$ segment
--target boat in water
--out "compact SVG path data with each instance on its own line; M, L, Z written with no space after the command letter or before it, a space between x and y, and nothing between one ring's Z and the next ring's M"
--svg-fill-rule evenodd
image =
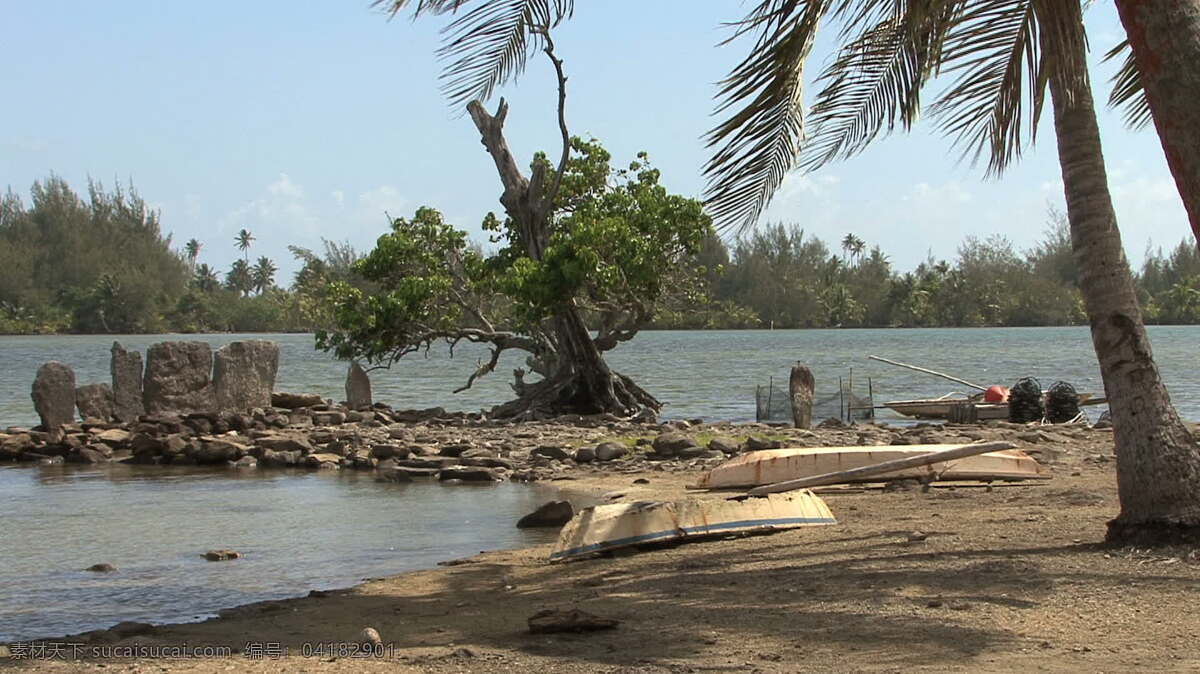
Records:
M671 502L649 501L592 506L581 510L562 529L558 540L549 558L553 562L582 558L597 553L640 545L689 542L722 535L762 533L804 527L836 524L836 519L823 500L807 489L793 492L732 500L710 499L689 499Z
M969 416L970 421L1005 420L1009 419L1009 405L1007 401L997 402L986 402L982 396L963 397L962 394L951 393L938 398L888 401L883 403L884 406L902 415L919 419L940 420L956 420L956 410L970 407ZM1101 404L1107 401L1103 398L1096 398L1090 393L1079 393L1079 406Z
M694 487L698 489L726 489L749 488L843 471L968 446L949 444L928 444L923 445L855 446L775 449L749 452L733 458L705 473ZM1048 475L1036 460L1020 450L1010 449L983 453L967 457L874 475L858 480L864 482L886 482L901 479L915 479L925 481L1012 481L1032 479L1047 479Z

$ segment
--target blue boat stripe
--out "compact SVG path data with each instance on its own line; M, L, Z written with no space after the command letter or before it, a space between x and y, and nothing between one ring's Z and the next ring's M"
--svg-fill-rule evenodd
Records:
M729 529L748 527L770 527L780 524L836 524L836 519L823 517L792 517L741 521L724 523L708 526L699 526L682 529L684 535L706 534ZM671 529L587 545L551 554L551 559L560 559L586 553L601 551L606 549L678 536L681 530Z

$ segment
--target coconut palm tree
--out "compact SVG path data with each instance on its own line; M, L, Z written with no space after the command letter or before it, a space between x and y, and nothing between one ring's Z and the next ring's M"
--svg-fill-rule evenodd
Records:
M195 271L196 263L200 251L203 245L197 239L193 238L188 241L185 245L185 251L188 257L189 263L189 273L194 275Z
M267 289L271 288L274 284L274 276L277 271L277 268L273 261L264 256L259 258L256 264L251 271L253 286L255 291L260 295Z
M202 292L213 292L218 288L220 283L215 270L211 268L208 264L202 263L196 269L193 276L193 285Z
M1018 158L1043 109L1046 90L1050 93L1074 253L1101 371L1114 420L1121 514L1109 527L1110 541L1134 540L1145 535L1169 538L1200 531L1200 449L1171 405L1151 353L1111 205L1087 67L1081 2L1066 0L757 0L730 38L753 37L750 53L720 85L718 113L728 115L707 137L715 152L706 167L708 210L719 222L744 229L755 222L788 171L798 165L810 170L860 151L882 131L911 126L920 117L922 88L939 72L956 78L932 109L935 119L971 159L986 158L989 173L999 173ZM440 56L445 60L444 91L454 103L489 97L496 86L520 73L526 60L545 44L545 32L572 14L573 0L481 0L450 22ZM812 132L807 139L802 75L820 23L830 18L841 23L839 52L818 79L824 85L811 109ZM418 0L414 14L451 14L465 6L464 0ZM376 0L394 14L410 5L410 0Z
M255 238L248 229L241 229L235 238L235 243L238 249L244 253L244 260L248 263L248 250Z
M1129 48L1129 57L1118 76L1118 90L1114 92L1117 101L1131 103L1130 116L1134 122L1153 119L1170 168L1189 217L1193 233L1200 244L1200 134L1200 112L1195 103L1200 97L1200 7L1199 0L1175 0L1151 2L1132 0L1116 0L1115 4L1127 35L1127 41L1121 46Z
M231 266L230 270L226 275L226 280L225 284L228 289L237 291L243 296L247 296L253 287L254 284L252 271L248 263L244 260L235 260Z

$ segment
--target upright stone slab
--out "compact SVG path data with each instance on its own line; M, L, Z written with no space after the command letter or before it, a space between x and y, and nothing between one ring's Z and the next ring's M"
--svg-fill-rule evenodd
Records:
M81 419L96 419L107 422L113 418L114 405L112 388L106 382L81 386L76 389L75 402Z
M132 422L145 412L143 400L143 361L141 353L137 351L127 351L115 340L111 349L110 371L112 380L113 416L119 422Z
M73 422L75 415L75 376L71 367L56 361L49 361L41 366L36 374L31 393L35 408L45 430L52 431L62 426Z
M217 350L215 356L213 382L218 412L244 412L253 408L266 408L271 406L271 400L279 359L279 348L274 342L263 340L233 342Z
M789 388L794 425L796 428L807 429L812 427L812 410L815 388L815 381L810 369L797 361L791 370Z
M366 371L356 361L351 363L346 379L345 386L348 408L355 410L369 408L373 403L370 379Z
M143 386L143 399L146 412L150 414L185 414L201 412L214 412L216 405L211 379L213 359L211 347L205 342L175 342L156 343L148 349Z

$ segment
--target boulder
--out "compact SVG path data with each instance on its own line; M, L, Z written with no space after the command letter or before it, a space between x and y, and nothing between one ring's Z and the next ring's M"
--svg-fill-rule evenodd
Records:
M87 447L83 447L69 454L65 458L65 462L84 464L95 464L107 462L109 458L100 451Z
M112 389L108 383L99 383L77 387L75 394L75 403L81 419L96 419L106 422L110 421L114 415L114 402Z
M356 360L351 363L346 377L345 386L347 405L351 410L358 410L370 408L373 402L372 397L371 383L367 373Z
M116 420L123 422L132 422L145 412L143 400L143 360L140 352L125 350L118 342L114 342L111 350L110 371L112 380L113 416Z
M278 436L266 436L256 440L256 444L264 449L287 452L312 452L314 449L310 442L305 437L298 435L280 435Z
M784 443L782 441L763 438L759 438L754 436L748 436L745 442L746 451L757 451L782 448Z
M211 347L205 342L190 342L170 341L152 345L148 350L143 385L143 398L146 411L150 414L172 413L182 415L193 413L214 411L215 405L211 376L213 359Z
M498 481L502 478L492 469L481 467L457 466L447 466L439 472L438 477L440 481L455 480L478 482L485 482Z
M73 370L68 366L56 361L49 361L38 369L33 383L31 395L44 430L52 431L75 420L75 376Z
M438 454L442 456L453 457L460 457L467 451L473 448L471 444L455 443L453 444L448 444L440 447Z
M506 459L495 457L468 457L470 458L460 459L459 463L464 466L479 466L483 467L513 469L513 463Z
M728 438L722 437L713 437L708 444L708 449L719 451L727 455L737 454L739 450L738 444L734 441Z
M303 464L309 467L316 468L324 467L324 464L330 464L334 467L340 467L342 457L336 454L328 453L316 453L304 457Z
M34 448L34 442L30 434L24 433L5 436L0 436L0 459L7 460L18 460L23 452L30 451Z
M248 447L222 438L208 437L201 439L199 448L195 450L192 456L198 464L209 464L222 463L236 460L247 453Z
M604 442L597 445L594 450L596 460L601 462L615 460L625 456L629 453L629 448L622 444L613 442Z
M270 406L284 409L293 410L301 408L311 407L324 404L324 400L319 395L313 394L278 392L271 393Z
M389 444L372 444L371 454L373 457L381 460L393 458L405 459L409 456L409 452L408 448Z
M301 453L297 451L280 451L268 449L263 449L259 458L260 464L265 467L282 467L295 466L301 458Z
M652 447L655 453L661 456L677 456L682 450L686 450L696 446L696 444L690 436L682 433L663 433L654 438L652 443Z
M279 362L279 348L274 342L263 340L234 341L217 350L214 357L213 384L217 411L237 413L271 406L272 393Z
M516 524L517 528L559 527L567 523L574 515L574 510L569 501L550 501L520 519Z
M96 435L96 441L106 444L115 449L121 448L125 446L129 443L131 435L129 431L117 428L107 429Z
M570 454L566 450L561 447L548 445L544 445L536 448L531 452L531 456L542 456L551 459L563 460L569 458Z

